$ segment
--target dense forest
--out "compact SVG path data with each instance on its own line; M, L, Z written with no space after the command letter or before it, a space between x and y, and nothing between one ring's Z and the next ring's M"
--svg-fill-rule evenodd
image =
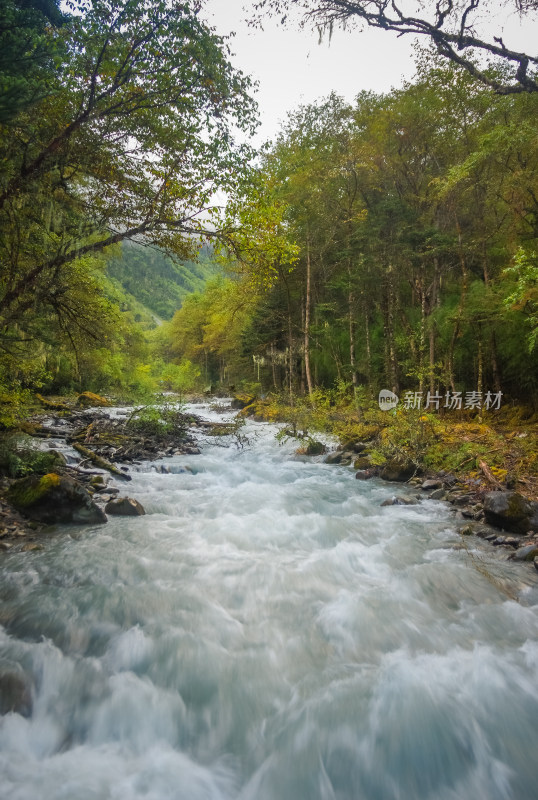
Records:
M256 126L250 80L231 66L227 45L200 18L202 3L76 2L63 11L53 2L2 1L0 122L2 126L0 208L2 399L21 399L36 390L54 393L85 389L126 395L166 388L185 391L234 386L306 397L338 385L342 391L373 397L383 388L405 395L408 403L440 406L488 396L534 404L538 375L538 92L534 90L533 65L502 53L496 64L459 63L437 39L417 50L416 80L384 95L363 92L350 104L335 94L292 112L276 138L255 154L244 143ZM325 2L318 9L327 27L342 4ZM260 3L263 14L287 3ZM214 198L227 196L225 210Z
M525 402L532 400L538 378L538 263L537 259L538 187L538 94L495 95L462 72L426 52L421 54L416 83L383 96L360 94L353 106L334 96L293 113L275 143L265 152L256 187L236 210L240 224L236 244L242 259L239 277L187 302L172 320L172 345L202 365L208 358L214 379L227 373L234 383L248 370L265 390L285 388L299 394L341 381L358 386L435 394L459 391L499 392ZM222 339L215 336L215 318L221 318Z

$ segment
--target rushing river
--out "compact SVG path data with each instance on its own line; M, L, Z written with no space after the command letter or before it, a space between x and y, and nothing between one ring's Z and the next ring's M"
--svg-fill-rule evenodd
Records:
M125 489L145 506L146 517L110 519L109 524L92 528L65 528L51 538L43 551L6 555L0 563L0 667L24 674L33 686L31 715L9 713L0 719L0 798L7 800L531 800L538 794L538 574L529 566L514 565L490 545L472 539L463 550L451 509L428 499L415 506L379 507L395 488L381 481L357 482L351 469L294 457L292 444L279 446L271 425L248 423L249 445L222 447L208 439L201 455L167 458L168 474L159 474L151 464L141 465ZM209 418L221 418L207 408L195 408Z

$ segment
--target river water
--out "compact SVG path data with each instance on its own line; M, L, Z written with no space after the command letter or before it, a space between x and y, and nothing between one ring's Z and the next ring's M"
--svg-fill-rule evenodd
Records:
M379 507L395 488L381 481L357 482L351 469L294 457L292 444L278 446L271 424L247 423L248 445L223 447L208 441L201 455L166 459L171 474L158 474L152 464L141 465L126 490L146 507L146 517L113 519L95 528L63 528L42 551L7 555L0 564L0 667L24 674L33 686L31 716L9 713L0 720L0 797L12 800L433 800L532 800L538 793L538 574L531 567L513 565L493 547L472 539L463 550L451 509L428 499L415 506ZM221 418L207 407L195 409L209 418Z

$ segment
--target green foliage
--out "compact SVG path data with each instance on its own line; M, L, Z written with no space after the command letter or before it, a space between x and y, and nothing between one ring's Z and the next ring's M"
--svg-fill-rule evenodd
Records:
M526 324L530 329L528 336L528 347L529 353L535 349L538 338L538 257L536 252L529 252L520 247L514 258L514 266L507 268L504 274L515 280L516 284L512 292L504 300L505 307L511 310L521 311L525 317Z
M33 474L45 474L53 471L66 462L59 452L39 450L27 445L21 441L20 435L4 436L0 437L0 474L13 478L18 478Z
M125 426L132 431L149 436L180 436L185 432L186 422L184 414L180 406L176 404L162 403L156 402L149 405L135 410L131 415Z
M163 365L160 375L160 381L162 388L170 390L180 394L192 392L200 388L200 382L201 372L200 368L187 359L182 359L179 364L169 363Z

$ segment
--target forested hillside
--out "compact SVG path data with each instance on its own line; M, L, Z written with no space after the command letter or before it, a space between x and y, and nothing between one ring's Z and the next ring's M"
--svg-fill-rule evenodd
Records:
M131 295L146 308L163 320L171 319L174 313L181 307L186 296L191 293L202 290L207 280L217 274L219 268L215 261L211 250L204 246L200 251L197 261L175 262L160 250L134 242L127 241L123 243L121 257L113 258L108 262L108 274L120 283L124 291Z

